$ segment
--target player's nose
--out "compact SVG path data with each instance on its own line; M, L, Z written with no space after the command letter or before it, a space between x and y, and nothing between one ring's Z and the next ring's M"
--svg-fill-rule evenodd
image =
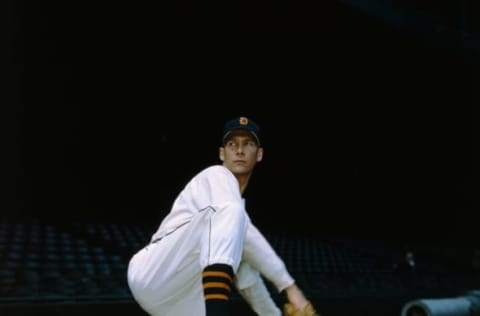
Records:
M243 145L239 145L238 147L237 145L236 152L238 154L243 154L244 152L244 147Z

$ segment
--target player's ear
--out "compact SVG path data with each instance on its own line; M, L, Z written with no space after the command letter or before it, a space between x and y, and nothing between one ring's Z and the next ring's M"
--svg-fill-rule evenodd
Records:
M219 159L222 161L224 161L224 149L225 148L221 147L219 149Z
M257 157L256 161L258 162L262 161L263 157L263 148L259 148L257 153Z

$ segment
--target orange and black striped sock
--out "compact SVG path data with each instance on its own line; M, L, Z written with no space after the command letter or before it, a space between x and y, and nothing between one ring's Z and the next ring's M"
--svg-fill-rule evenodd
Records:
M206 316L223 316L228 315L228 302L232 288L233 280L233 270L231 266L224 264L215 264L207 266L203 271L202 276L203 288L206 307Z

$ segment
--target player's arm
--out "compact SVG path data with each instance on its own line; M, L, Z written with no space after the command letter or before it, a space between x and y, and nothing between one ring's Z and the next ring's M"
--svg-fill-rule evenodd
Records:
M240 267L237 272L235 283L238 291L256 314L264 316L281 316L281 311L272 298L258 271L254 270L247 262L243 261L240 265Z
M287 270L283 260L278 255L260 231L250 222L246 233L243 251L243 260L249 263L252 267L258 271L275 286L278 291L281 292L290 285L294 284L294 280Z
M253 268L258 270L264 276L273 283L279 292L285 291L288 302L285 306L285 315L297 315L298 310L302 312L299 315L305 315L312 316L317 315L314 307L294 281L287 270L283 261L277 254L266 239L254 225L250 222L247 232L244 246L243 259L251 264Z

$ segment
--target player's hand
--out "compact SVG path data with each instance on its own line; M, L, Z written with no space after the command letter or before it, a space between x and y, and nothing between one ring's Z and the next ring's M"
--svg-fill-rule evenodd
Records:
M288 302L284 304L283 308L284 316L320 316L316 311L312 303L308 300L300 289L296 284L292 284L292 285L286 288L285 292L287 296Z
M283 309L284 316L321 316L315 309L313 305L309 300L307 304L300 308L297 307L291 303L285 303L284 306L284 311Z

